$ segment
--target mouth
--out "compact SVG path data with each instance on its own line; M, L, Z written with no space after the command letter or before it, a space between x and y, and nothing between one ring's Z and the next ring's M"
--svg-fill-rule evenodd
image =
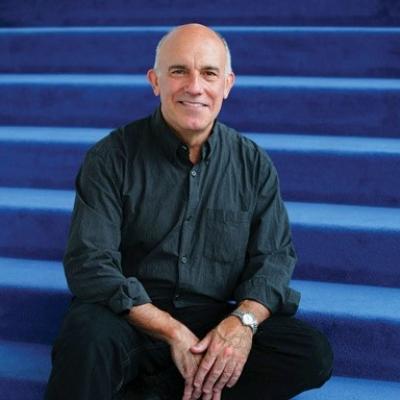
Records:
M193 108L202 108L207 107L209 106L205 103L200 102L196 101L187 101L181 100L183 101L178 101L178 103L186 107Z

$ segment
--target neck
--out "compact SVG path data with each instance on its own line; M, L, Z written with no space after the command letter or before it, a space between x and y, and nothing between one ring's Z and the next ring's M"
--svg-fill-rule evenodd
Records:
M197 164L201 159L201 153L202 147L209 137L212 131L197 134L189 133L187 134L178 132L173 129L174 134L184 143L188 146L189 150L189 158L192 164Z
M200 162L201 158L201 151L202 147L200 146L189 146L189 158L192 163L192 164L196 164Z

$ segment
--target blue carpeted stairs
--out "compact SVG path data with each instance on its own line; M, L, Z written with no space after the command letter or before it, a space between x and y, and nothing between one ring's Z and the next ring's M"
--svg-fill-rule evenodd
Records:
M78 2L39 0L1 0L0 6L0 186L0 400L41 400L50 367L50 348L70 299L61 264L73 200L74 176L86 150L112 128L151 113L156 103L143 75L152 63L155 44L169 26L194 20L213 25L226 37L231 46L234 68L238 76L237 84L221 115L221 120L239 129L266 149L277 165L292 224L299 261L293 285L303 293L299 316L321 328L329 336L335 351L335 377L321 389L297 396L302 400L396 400L400 398L400 13L400 2L393 0L305 0L301 1L223 0L216 2L117 0L112 1L84 0Z

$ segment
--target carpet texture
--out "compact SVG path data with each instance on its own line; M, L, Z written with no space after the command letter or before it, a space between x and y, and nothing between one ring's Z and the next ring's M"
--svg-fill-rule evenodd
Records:
M325 78L303 77L238 76L233 90L221 113L220 120L241 130L280 132L323 133L334 135L348 135L400 137L400 81L396 79L372 78ZM139 75L37 74L0 74L0 97L9 99L0 108L0 119L9 125L44 125L104 127L114 126L134 118L138 118L151 113L157 103L144 76ZM21 119L21 110L25 111Z
M195 2L189 3L184 0L175 0L171 1L157 0L150 2L143 0L115 0L111 2L103 0L81 0L78 8L74 3L66 1L55 2L51 0L2 0L0 10L0 26L61 26L132 25L174 25L194 21L206 24L243 25L340 25L348 26L369 25L398 26L400 21L400 7L397 0L304 0L296 2L289 0L272 1L250 0L246 1L245 7L242 0L221 0L217 2L208 1L199 3Z
M253 75L320 76L367 77L398 77L400 72L399 35L399 28L365 27L234 27L220 26L215 28L227 39L232 54L233 68L238 74ZM165 27L101 27L95 28L59 27L57 28L16 28L4 29L0 31L0 53L10 55L0 59L0 72L33 73L125 73L144 74L153 62L154 55L149 49L155 48L158 41L169 28ZM257 57L253 57L256 49Z
M291 286L303 292L298 317L310 322L328 334L335 353L334 377L322 388L299 395L298 400L398 400L400 396L400 119L400 4L393 0L307 0L299 2L250 0L244 5L239 0L188 4L182 0L145 2L82 0L76 8L72 2L43 0L5 0L0 3L0 125L0 339L0 400L42 400L50 366L50 351L71 298L61 265L74 198L74 179L87 149L114 128L151 113L157 103L145 78L145 71L152 66L155 44L171 25L195 20L213 25L230 42L237 83L219 118L259 144L270 156L278 169L282 191L288 210L299 260Z

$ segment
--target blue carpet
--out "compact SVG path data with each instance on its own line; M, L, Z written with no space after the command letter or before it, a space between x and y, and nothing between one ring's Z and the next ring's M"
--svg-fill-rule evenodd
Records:
M400 384L392 382L371 380L354 379L342 377L335 377L326 384L322 390L313 390L300 395L296 397L296 400L376 400L380 399L389 400L395 400L399 398L400 394Z
M395 0L340 0L333 1L327 0L305 0L299 1L287 0L271 1L247 0L245 4L240 0L228 0L196 2L189 3L184 0L167 1L163 0L154 0L150 2L143 0L114 0L113 2L92 0L81 0L78 7L71 2L66 1L38 0L2 0L0 10L0 26L51 26L136 25L174 25L194 21L206 24L243 25L269 25L273 24L292 25L337 25L352 26L375 25L398 26L400 22L400 12L399 3Z
M296 278L307 279L372 284L388 286L400 286L400 275L393 265L393 260L400 259L400 208L354 206L333 204L286 202L292 224L294 241L298 251L299 261L295 274ZM64 251L74 196L73 191L13 188L0 188L0 217L8 229L0 232L0 253L6 256L51 259L60 259Z
M50 366L50 346L25 343L21 342L17 343L4 341L0 341L0 356L2 360L7 360L0 365L0 400L39 400L43 398L43 393ZM375 400L379 399L392 400L397 400L400 393L400 383L393 382L350 378L346 377L334 377L326 384L322 390L313 390L302 394L296 397L297 400ZM13 388L18 387L18 391L13 390Z
M400 205L400 139L382 138L348 137L288 134L251 133L246 135L265 149L272 158L278 170L284 198L299 201L327 202L374 205L394 207ZM72 189L77 171L87 149L96 141L108 133L111 129L70 128L54 127L24 127L2 126L0 130L0 167L3 172L0 176L0 186L17 186L60 189ZM337 174L338 168L347 172L342 174Z
M241 130L256 131L313 133L341 135L384 136L396 137L400 136L400 115L397 111L400 107L400 80L392 79L332 78L246 76L239 76L235 87L221 114L221 120ZM153 95L145 78L137 75L93 75L1 74L0 79L0 96L8 99L0 110L0 119L4 125L21 125L21 109L24 110L23 125L47 125L104 127L120 125L149 114L158 102Z
M220 26L216 28L228 41L232 55L234 71L238 74L251 75L326 76L361 77L388 77L397 78L400 74L400 55L398 51L400 36L400 28L330 27L228 27ZM148 27L122 27L14 28L0 30L0 54L10 55L0 59L0 72L5 73L124 73L143 74L153 62L153 54L147 49L154 48L162 35L167 31L168 27L146 26ZM133 54L141 54L132 62ZM254 58L254 48L258 50ZM74 57L70 57L73 50Z
M61 265L73 202L74 177L86 150L112 128L149 114L157 103L143 75L152 62L155 43L170 25L195 19L215 26L229 41L238 78L236 85L224 107L221 120L243 132L268 152L279 171L282 190L290 216L295 244L299 258L293 286L303 293L298 317L313 323L328 335L335 352L334 378L322 388L297 396L299 400L396 400L400 398L400 285L400 184L400 3L393 0L305 0L300 2L251 0L244 5L240 0L192 3L181 0L147 2L82 0L77 7L70 2L43 0L3 0L0 6L0 94L0 181L0 400L38 400L42 398L50 366L50 349L71 299Z
M351 375L356 371L359 376L370 378L395 379L400 375L399 353L392 350L400 348L400 288L382 288L370 286L304 281L294 280L293 287L303 293L299 316L329 333L335 353L335 372L344 375ZM8 322L6 327L4 322L0 321L1 330L7 332L1 339L48 343L49 337L43 326L59 326L68 303L69 297L61 264L57 262L0 258L0 296L1 312ZM18 299L25 293L35 294L35 302L23 305ZM19 316L13 317L15 305L19 305L19 315L25 315L22 321Z

